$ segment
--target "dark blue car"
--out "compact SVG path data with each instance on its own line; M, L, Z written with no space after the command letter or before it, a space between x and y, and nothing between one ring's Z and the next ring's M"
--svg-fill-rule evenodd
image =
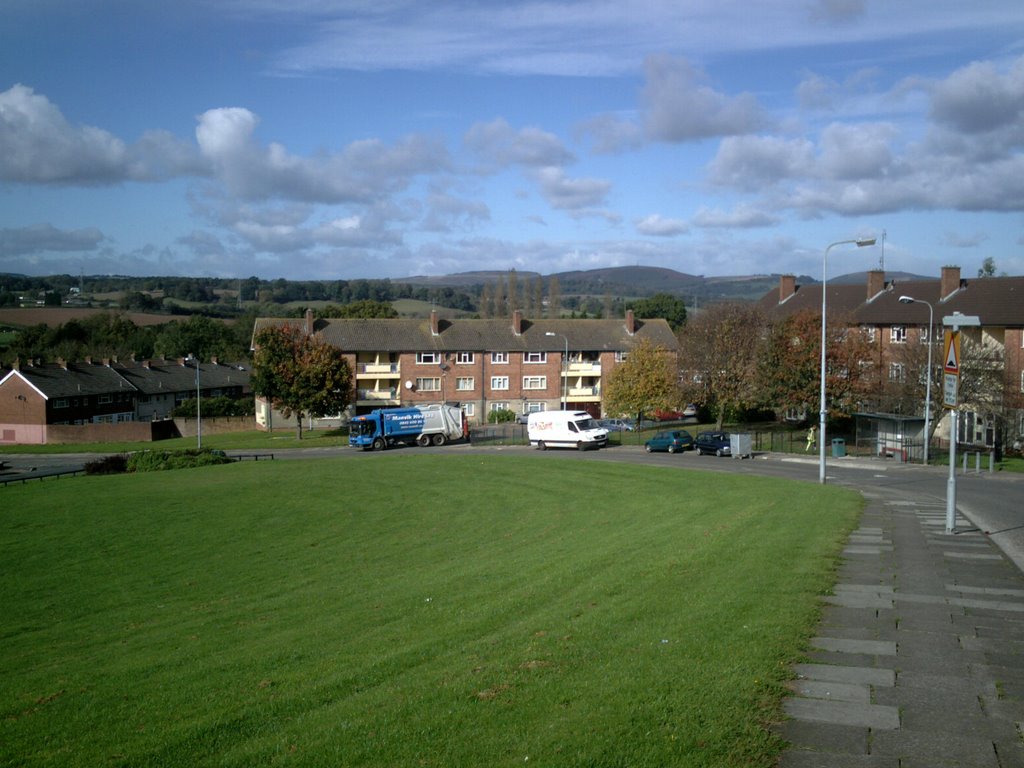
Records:
M731 447L729 435L724 432L705 431L698 434L694 444L699 455L708 454L713 454L717 456L729 456L731 453Z

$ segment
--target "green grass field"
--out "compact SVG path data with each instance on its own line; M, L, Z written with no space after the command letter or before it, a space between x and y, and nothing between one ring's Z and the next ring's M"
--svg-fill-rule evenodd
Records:
M783 685L815 625L819 595L831 587L834 559L861 509L859 496L843 489L744 476L553 457L455 456L397 452L335 459L264 462L0 488L0 586L5 602L0 618L0 764L24 766L771 766L781 746L766 726L779 717Z

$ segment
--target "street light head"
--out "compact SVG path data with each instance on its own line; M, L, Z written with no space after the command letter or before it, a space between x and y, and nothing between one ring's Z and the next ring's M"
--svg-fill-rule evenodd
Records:
M559 335L553 332L545 332L545 336L556 336Z
M917 300L909 296L904 295L898 298L899 303L908 304L913 303Z
M855 241L857 247L863 247L872 246L876 244L876 238L870 238L868 239L859 239Z

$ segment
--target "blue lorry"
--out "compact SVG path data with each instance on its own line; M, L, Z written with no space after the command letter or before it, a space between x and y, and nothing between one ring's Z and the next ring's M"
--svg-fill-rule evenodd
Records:
M441 446L451 441L469 437L468 424L462 409L456 406L434 404L425 406L402 408L380 409L353 418L350 423L349 445L367 450L380 450L397 445Z

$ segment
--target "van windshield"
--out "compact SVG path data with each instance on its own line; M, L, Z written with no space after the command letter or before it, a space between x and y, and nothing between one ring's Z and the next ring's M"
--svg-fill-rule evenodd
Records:
M575 424L580 431L596 429L600 428L595 419L591 418L576 420Z
M375 428L375 423L369 420L351 421L350 428L350 434L357 436L364 436L373 435Z

